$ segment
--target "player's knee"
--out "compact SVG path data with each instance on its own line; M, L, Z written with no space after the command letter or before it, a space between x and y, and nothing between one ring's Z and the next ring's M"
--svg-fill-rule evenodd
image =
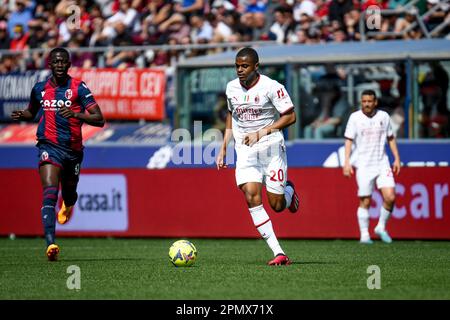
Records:
M254 207L260 205L262 202L261 196L259 194L255 194L247 193L245 195L247 203L249 207Z
M271 208L276 212L278 213L284 210L285 208L285 204L284 204L279 201L272 205L271 203Z
M396 197L395 198L395 193L389 193L391 194L386 195L384 199L385 203L391 207L394 205Z
M364 198L360 200L360 207L365 209L369 209L371 202L371 198Z

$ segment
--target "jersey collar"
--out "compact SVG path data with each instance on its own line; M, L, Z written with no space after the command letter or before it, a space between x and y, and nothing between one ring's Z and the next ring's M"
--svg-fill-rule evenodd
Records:
M49 78L49 82L51 86L55 88L60 86L64 86L71 80L71 76L69 75L67 75L67 81L64 83L59 85L55 82L54 81L53 76L52 74Z
M247 89L245 90L250 90L252 88L256 86L256 85L259 81L261 77L259 73L258 76L258 77L254 84L248 87L244 85L240 82L239 82L243 88Z
M371 116L366 115L361 109L361 111L365 117L370 118L368 119L372 119L377 113L378 111L376 108Z

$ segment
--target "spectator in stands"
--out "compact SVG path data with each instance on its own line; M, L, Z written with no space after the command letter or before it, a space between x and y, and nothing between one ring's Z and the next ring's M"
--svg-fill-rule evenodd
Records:
M407 10L405 17L401 17L397 19L394 31L395 32L402 35L401 38L406 39L418 39L422 37L422 33L417 24L414 28L413 22L414 24L416 21L416 16L418 12L417 8L412 7Z
M355 9L354 9L344 15L344 25L345 33L345 37L347 41L359 41L361 37L359 27L360 13L361 12Z
M312 0L296 0L293 9L293 16L295 21L299 23L302 14L306 14L310 17L314 17L317 6L316 5Z
M69 13L71 7L75 6L77 5L77 1L73 0L60 0L56 5L56 6L54 9L54 11L57 17L63 19L65 19L67 15L72 13Z
M388 3L387 8L390 9L395 9L403 7L408 4L409 1L410 3L410 0L389 0Z
M0 74L14 73L19 71L19 66L17 62L18 58L16 56L12 55L2 55L0 59Z
M142 30L141 37L144 44L162 44L168 42L168 37L169 33L163 33L158 27L165 21L173 14L173 4L169 2L162 0L156 0L150 1L147 5L147 11L144 15L142 22Z
M381 18L381 27L379 31L382 33L393 32L395 32L395 25L398 18L398 14L390 14L388 15L383 15ZM378 34L374 36L375 41L376 40L392 40L398 38L394 35L390 35Z
M421 126L420 129L420 137L434 137L441 138L450 136L449 127L449 111L447 105L447 94L449 86L449 76L447 72L439 62L430 62L429 65L430 69L426 74L423 81L420 84L420 90L423 106L419 120Z
M353 3L353 0L332 0L329 6L329 21L337 20L343 27L344 23L344 17L346 13L348 13L354 9L355 9L355 7Z
M104 24L102 33L103 39L107 40L110 44L116 36L122 31L122 27L125 26L126 30L132 32L136 32L140 30L138 15L136 9L132 8L129 0L120 0L120 7L119 11L112 16L107 19Z
M10 49L10 38L8 34L6 21L2 20L0 22L0 49L5 49L3 50Z
M444 22L446 18L450 18L449 14L450 12L450 7L449 3L445 3L444 1L434 0L427 0L427 10L432 10L436 7L437 9L424 19L425 26L426 26L428 31L433 32L431 31L440 25ZM447 34L445 31L443 34ZM448 31L448 25L447 28Z
M224 15L224 22L232 29L233 33L229 40L230 42L249 41L253 39L253 33L251 28L242 24L240 20L240 14L236 11L227 11Z
M67 46L72 53L71 54L71 63L72 67L79 68L90 68L94 66L95 66L95 56L93 52L83 52L75 51L74 49L80 48L80 41L75 37L76 38L73 38L68 42Z
M281 7L277 7L274 11L274 22L270 28L270 32L271 34L270 38L278 42L279 43L284 43L286 39L286 32L291 22L288 18L286 14L288 10Z
M28 47L27 42L29 37L28 33L25 33L24 29L24 25L18 24L14 27L13 32L13 34L12 39L10 43L10 49L13 50L21 51Z
M337 130L344 122L346 113L348 113L349 109L345 95L343 95L341 91L342 81L335 68L331 65L326 65L326 74L319 78L315 90L315 94L318 98L321 111L320 115L310 124L304 128L304 137L308 139L321 139L327 137L337 137Z
M114 13L113 8L114 0L95 0L96 4L101 8L103 17L109 17L113 15Z
M213 36L213 29L208 20L206 20L204 16L199 14L193 14L190 18L190 25L192 26L191 33L191 39L192 43L206 43L210 42Z
M106 66L121 69L125 69L130 67L134 67L139 53L133 50L128 50L117 52L117 53L112 50L109 50L106 56ZM132 45L132 41L130 36L130 32L126 24L119 22L115 23L116 36L112 43L113 47L128 46Z
M44 22L40 19L34 19L29 21L29 35L28 39L27 44L30 49L45 48L47 40L47 33L43 26ZM43 60L44 54L39 52L33 52L26 56L26 70L32 70L39 69L44 64Z
M191 15L195 13L196 14L200 14L200 15L204 13L204 8L205 4L204 0L174 0L174 10L177 14L181 14L187 19L185 20L189 20Z
M10 14L8 21L8 28L9 36L13 39L15 31L14 28L18 25L22 25L24 34L28 33L28 23L33 17L33 11L35 7L35 2L26 0L15 0L16 9Z
M212 14L214 13L209 13L207 17L209 22L213 29L213 38L211 42L214 43L229 42L230 37L232 36L233 32L230 26L229 26L223 21L224 19L219 16ZM215 52L219 52L223 50L219 48L220 49L213 49L210 51L211 53Z
M364 0L366 1L361 1L361 9L360 7L361 12L365 11L370 7L376 7L381 10L384 10L388 8L388 4L389 0Z
M43 26L43 22L39 19L29 20L29 32L28 45L31 49L44 47L43 46L47 40L47 36L46 31Z
M259 29L260 31L265 25L266 18L267 12L267 0L247 0L244 11L241 16L241 20L242 24L246 26L255 30ZM257 40L258 36L254 36L252 40Z
M212 9L211 8L211 13L217 16L218 16L219 20L222 20L226 12L234 11L237 9L235 5L229 1L225 0L214 0L211 5Z
M95 46L99 46L106 45L107 43L107 37L102 34L103 28L105 21L102 17L95 17L92 19L91 30L91 35L89 40L88 45L93 47Z

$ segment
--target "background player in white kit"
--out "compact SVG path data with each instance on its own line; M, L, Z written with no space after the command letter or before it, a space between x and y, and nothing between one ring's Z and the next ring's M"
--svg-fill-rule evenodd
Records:
M216 161L218 169L227 167L225 161L226 147L230 139L234 135L237 158L236 167L236 183L243 192L254 224L262 237L273 251L274 259L268 262L269 265L289 265L291 262L282 249L274 232L271 221L262 204L262 185L265 184L269 203L274 211L280 212L287 208L294 214L298 209L299 200L292 183L287 180L287 160L283 134L281 130L296 122L293 104L284 86L268 77L258 73L259 59L257 52L251 48L243 48L236 55L235 64L238 77L227 84L226 91L228 106L228 113L226 121L226 130L223 143Z
M353 173L353 169L350 163L350 155L353 141L355 142L357 155L356 160L356 168L357 166L356 178L358 186L358 194L360 201L357 214L361 237L359 242L367 244L372 244L368 230L369 224L369 209L371 201L371 197L375 182L383 197L383 202L378 223L374 231L385 243L389 243L393 242L386 230L386 224L394 207L395 197L395 184L393 173L398 175L400 171L400 159L395 137L390 122L390 116L386 112L376 109L377 103L377 98L375 92L371 90L364 90L361 96L361 110L352 113L348 121L344 136L345 136L345 161L343 169L344 176L350 177ZM385 151L385 144L387 140L394 157L393 165L391 170L388 157Z

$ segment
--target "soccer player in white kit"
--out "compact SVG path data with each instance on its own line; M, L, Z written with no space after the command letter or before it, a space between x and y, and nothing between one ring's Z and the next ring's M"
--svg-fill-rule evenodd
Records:
M401 165L398 149L391 125L389 114L381 110L376 110L377 98L374 90L364 90L361 96L361 110L352 113L348 121L345 132L345 161L343 169L344 176L349 177L354 173L350 161L352 143L355 142L356 162L356 177L358 188L359 206L357 214L360 231L360 242L366 244L373 243L368 230L369 224L369 210L374 184L380 189L383 199L379 220L374 232L386 243L391 243L392 239L386 230L386 224L394 207L395 197L395 183L393 174L399 174ZM385 150L385 144L387 140L394 157L392 170Z
M281 130L296 122L296 117L292 101L283 85L258 72L259 58L255 50L247 47L240 50L236 56L235 65L238 78L231 81L227 84L226 91L228 106L228 110L224 140L216 161L217 169L226 168L225 158L227 144L233 135L235 142L235 148L237 156L235 176L237 185L244 193L253 223L274 254L274 258L267 263L271 265L290 265L291 261L282 249L274 232L270 218L262 205L262 186L265 185L269 204L274 211L280 212L287 208L293 213L297 212L299 205L299 200L292 182L287 181L287 167L286 148Z

